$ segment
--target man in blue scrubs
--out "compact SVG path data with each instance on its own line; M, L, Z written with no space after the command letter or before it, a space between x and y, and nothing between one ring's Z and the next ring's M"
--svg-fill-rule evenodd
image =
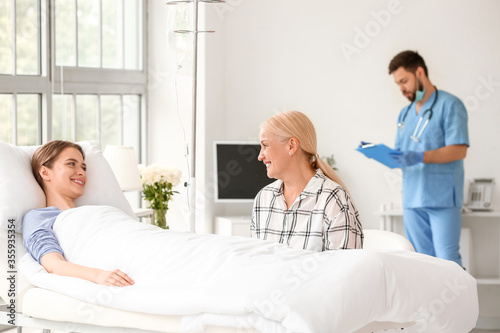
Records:
M410 100L411 104L401 110L398 120L398 127L395 147L399 152L390 155L402 165L403 175L403 201L405 230L408 238L418 252L454 261L460 265L459 243L461 227L461 209L463 202L464 168L463 163L469 144L467 121L467 113L464 105L457 97L438 89L431 83L424 60L418 53L411 51L404 51L395 56L390 63L389 70L404 96Z

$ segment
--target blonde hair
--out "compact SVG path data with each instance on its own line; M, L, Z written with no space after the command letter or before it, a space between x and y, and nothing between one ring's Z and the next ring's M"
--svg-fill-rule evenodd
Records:
M308 117L304 113L297 111L284 111L286 112L279 113L268 119L261 125L261 129L280 138L280 142L285 142L293 138L297 139L301 148L309 157L309 163L313 169L321 169L326 176L340 185L347 190L344 184L336 174L330 165L320 158L317 152L317 141L316 132L314 126Z
M83 150L81 146L77 144L67 141L58 140L54 140L47 143L37 149L34 153L31 162L32 171L35 178L40 186L44 189L43 180L39 172L41 167L44 166L50 169L53 167L53 163L62 152L64 150L67 148L74 148L78 150L81 154L83 159L85 159L85 155Z

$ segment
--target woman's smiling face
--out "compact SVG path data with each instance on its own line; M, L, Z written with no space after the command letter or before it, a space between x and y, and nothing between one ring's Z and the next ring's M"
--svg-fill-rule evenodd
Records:
M86 165L80 152L74 148L65 148L59 155L53 163L52 169L43 166L41 170L44 181L45 189L61 194L70 198L75 199L83 195L87 178L86 173Z
M267 170L267 174L269 178L282 179L284 174L289 165L290 157L287 143L281 142L279 137L262 130L260 134L260 139L261 149L258 158L259 161L263 161Z

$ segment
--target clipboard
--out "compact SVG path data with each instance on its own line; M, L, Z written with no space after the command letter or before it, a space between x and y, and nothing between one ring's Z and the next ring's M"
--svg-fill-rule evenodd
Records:
M397 151L390 148L383 144L361 144L356 150L360 152L366 156L366 157L374 159L381 163L390 168L400 168L401 166L397 161L390 157L389 153Z

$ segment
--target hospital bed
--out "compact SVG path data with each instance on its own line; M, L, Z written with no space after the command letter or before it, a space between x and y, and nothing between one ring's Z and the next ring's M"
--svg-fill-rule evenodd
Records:
M293 322L306 318L301 311L314 306L310 304L303 307L285 304L284 321L276 323L263 312L254 308L249 311L251 316L257 315L272 326L239 325L233 314L199 313L154 313L142 310L140 306L131 305L128 310L120 306L119 300L114 303L99 302L99 297L106 298L109 293L95 293L93 297L78 296L78 288L80 282L70 281L67 288L65 276L54 280L55 276L39 270L30 276L36 284L30 283L19 269L21 259L30 258L22 244L21 227L19 221L27 210L44 206L44 196L31 174L29 159L35 147L18 147L0 142L0 225L0 266L3 276L15 277L14 288L8 278L0 279L0 296L8 303L1 308L0 324L12 324L12 318L17 326L44 328L67 332L121 332L125 331L164 332L264 332L269 331L282 332L293 331L292 327L302 327ZM477 292L474 279L467 273L455 268L453 263L403 250L382 250L378 251L366 250L337 251L340 261L367 257L361 263L366 268L352 265L360 277L348 282L344 287L358 289L366 294L361 297L358 305L366 312L350 315L354 309L341 313L334 307L329 318L321 317L320 321L338 321L341 327L350 327L345 333L389 332L397 328L397 332L431 332L427 328L439 322L441 332L467 332L474 327L478 315ZM78 206L104 205L118 208L132 218L133 214L101 152L90 142L81 142L86 154L88 183L85 194L77 202ZM268 244L264 242L234 237L204 236L176 234L170 239L186 238L190 242L234 245L236 257L240 260L247 258L252 261L262 257L262 251L275 251L278 259L285 252L285 258L271 265L288 264L290 253L304 258L303 263L310 259L311 255L280 248L280 244ZM380 282L375 288L367 285L377 279L369 274L379 275L369 268L374 261L384 271L387 286ZM8 258L9 240L13 239L15 234L15 265L11 266ZM203 296L186 293L187 297L178 299L179 307L189 305L190 296L202 303ZM429 289L435 290L422 304L411 304ZM406 268L400 270L396 267L408 264L408 266L423 267L420 271L402 273ZM316 285L305 279L296 295L300 298L304 287L310 288ZM338 299L331 302L340 304L339 309L353 306L346 300ZM375 233L372 238L367 232L368 244L375 238L380 240L383 235ZM396 283L398 292L388 296L386 291L391 289ZM407 286L403 282L413 280L422 282ZM28 261L27 266L37 269L37 264ZM266 296L275 289L270 288L262 293ZM376 240L371 246L380 247ZM162 231L162 236L173 233ZM425 272L426 267L430 267L433 271ZM383 303L388 309L380 310ZM241 249L249 249L250 255ZM378 298L372 299L372 291ZM394 303L392 298L401 300Z

